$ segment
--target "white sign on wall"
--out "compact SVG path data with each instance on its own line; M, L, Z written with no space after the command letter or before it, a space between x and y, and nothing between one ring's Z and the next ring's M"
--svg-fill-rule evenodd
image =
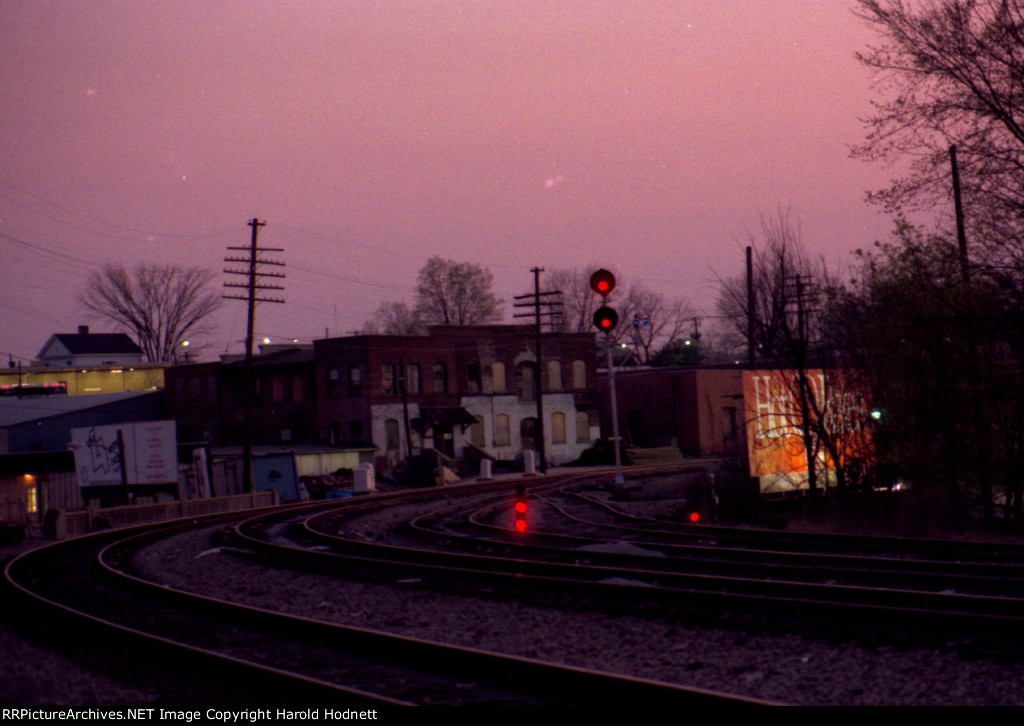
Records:
M118 441L119 430L124 441L125 467L128 485L164 484L177 482L177 447L174 421L149 421L71 429L76 471L80 486L105 486L122 484L120 451Z

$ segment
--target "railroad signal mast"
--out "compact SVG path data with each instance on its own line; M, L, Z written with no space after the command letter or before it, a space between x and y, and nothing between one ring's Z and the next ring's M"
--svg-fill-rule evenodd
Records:
M602 298L602 304L594 313L593 321L596 328L606 334L606 363L608 371L611 408L613 442L616 472L615 489L621 489L624 485L621 462L620 443L616 390L614 377L615 369L612 358L612 344L611 333L618 323L618 314L616 310L608 305L608 296L614 291L616 282L613 273L603 268L593 273L590 280L591 289Z

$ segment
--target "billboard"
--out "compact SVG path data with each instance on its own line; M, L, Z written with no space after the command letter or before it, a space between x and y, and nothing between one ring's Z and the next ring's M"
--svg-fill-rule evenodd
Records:
M799 373L794 370L744 371L743 379L744 399L746 406L748 453L751 477L791 477L798 482L807 476L808 466L803 417L801 411ZM806 370L809 427L817 439L824 432L833 444L834 456L827 455L824 446L818 446L816 468L827 472L837 466L847 467L854 459L866 460L871 454L871 440L866 428L868 410L858 376L852 370Z
M71 429L75 466L80 486L101 486L122 485L121 459L118 432L124 443L125 468L128 485L169 484L177 481L176 433L174 421L149 421L76 428Z

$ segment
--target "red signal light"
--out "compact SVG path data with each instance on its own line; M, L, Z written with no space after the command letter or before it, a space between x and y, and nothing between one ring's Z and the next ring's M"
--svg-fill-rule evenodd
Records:
M694 511L689 514L689 519L691 523L695 523L699 521L700 519L700 515L698 512Z
M618 321L618 314L613 308L606 306L602 306L594 313L593 320L595 326L601 331L608 332L615 328Z
M525 485L519 483L516 488L516 500L514 504L514 510L515 514L514 525L515 529L519 532L525 532L527 527L526 518L527 506Z
M614 275L609 271L605 269L600 269L592 274L590 281L591 288L600 295L606 296L614 290L616 281Z

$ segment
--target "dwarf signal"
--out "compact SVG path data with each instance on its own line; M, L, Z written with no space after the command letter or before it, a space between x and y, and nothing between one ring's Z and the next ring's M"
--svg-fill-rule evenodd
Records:
M516 488L516 500L514 506L515 517L514 522L515 529L519 532L525 532L526 528L527 501L525 485L519 483Z

